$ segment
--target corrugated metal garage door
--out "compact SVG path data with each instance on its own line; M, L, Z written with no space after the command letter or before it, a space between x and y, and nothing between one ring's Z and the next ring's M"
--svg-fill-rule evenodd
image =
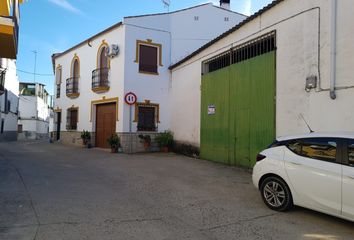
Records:
M256 156L259 151L263 149L273 141L275 136L275 35L272 34L256 40L233 51L225 55L220 56L206 63L209 71L203 74L202 81L201 144L201 156L202 158L232 165L239 165L249 167L254 166ZM261 49L263 44L269 44L264 51ZM242 51L248 51L243 54ZM234 62L237 63L229 65Z

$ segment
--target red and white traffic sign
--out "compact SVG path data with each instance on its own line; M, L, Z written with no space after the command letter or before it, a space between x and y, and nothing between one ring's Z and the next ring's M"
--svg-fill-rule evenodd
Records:
M134 105L137 101L137 96L132 92L130 92L126 94L125 97L125 102L129 105Z

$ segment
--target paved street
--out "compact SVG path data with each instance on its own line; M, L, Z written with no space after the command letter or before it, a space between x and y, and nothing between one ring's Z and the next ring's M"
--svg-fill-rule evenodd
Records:
M95 239L100 240L115 239L226 239L353 239L354 233L353 223L311 211L299 208L287 213L278 213L268 210L262 202L258 192L251 183L251 175L243 170L171 154L154 154L136 155L112 154L103 150L74 148L58 144L38 143L0 143L0 239L7 240L66 240Z

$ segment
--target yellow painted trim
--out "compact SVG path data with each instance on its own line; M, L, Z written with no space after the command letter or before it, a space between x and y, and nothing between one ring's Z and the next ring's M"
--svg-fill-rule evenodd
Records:
M78 98L80 95L80 93L72 93L70 94L66 94L67 97L72 98Z
M158 48L158 54L159 66L163 67L162 60L162 44L154 43L153 43L151 39L147 39L147 41L137 40L136 41L136 58L134 62L139 63L139 55L140 45L144 45L151 46Z
M108 98L107 100L105 96L103 96L101 100L95 100L91 101L90 119L90 122L92 122L92 117L93 107L94 105L98 105L107 103L111 103L115 102L116 104L116 121L119 121L118 114L118 110L119 110L118 106L119 102L119 98L118 97L114 98Z
M108 86L106 87L100 87L92 88L92 91L96 93L101 93L109 91L110 87Z
M14 28L13 26L3 25L0 24L0 33L9 35L13 35L14 33Z
M158 73L149 72L143 71L139 71L139 73L144 74L151 75L155 75L155 76L160 74Z
M101 53L103 47L107 47L107 48L109 47L108 43L104 40L102 40L102 42L98 49L97 53L96 66L97 69L101 67L99 65L100 61L100 57ZM110 70L110 66L111 62L109 57L107 57L107 62L108 66L107 66Z
M61 70L60 83L61 85L62 81L62 65L58 64L57 68L56 69L56 75L58 71ZM57 83L56 84L57 86Z
M10 14L11 5L11 1L9 0L0 0L0 15L5 16L9 16Z
M62 108L61 110L58 106L57 108L52 111L55 112L62 112Z
M72 57L71 65L71 69L70 76L73 77L80 77L80 70L81 66L80 59L75 52L73 59ZM75 60L79 61L78 62L79 67L77 68L79 68L78 71L78 76L73 76L73 72L74 68L73 70Z
M159 112L160 108L159 104L153 103L150 102L150 100L146 100L143 102L137 102L135 105L135 111L134 118L134 122L138 122L138 115L139 117L138 107L154 107L156 115L155 114L155 119L157 123L160 123L160 114Z

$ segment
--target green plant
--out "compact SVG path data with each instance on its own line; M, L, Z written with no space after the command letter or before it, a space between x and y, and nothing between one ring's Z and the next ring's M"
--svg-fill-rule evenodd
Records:
M110 138L107 139L107 143L109 144L112 149L118 149L120 145L120 139L118 135L116 134L112 134Z
M173 146L174 142L173 133L170 131L166 131L162 133L160 133L154 138L160 147L169 147L169 148Z
M150 144L151 142L151 136L150 135L146 135L140 134L138 137L145 143L146 143Z
M91 139L91 135L90 132L83 130L81 133L81 139L83 140L83 144L86 145L89 141Z

